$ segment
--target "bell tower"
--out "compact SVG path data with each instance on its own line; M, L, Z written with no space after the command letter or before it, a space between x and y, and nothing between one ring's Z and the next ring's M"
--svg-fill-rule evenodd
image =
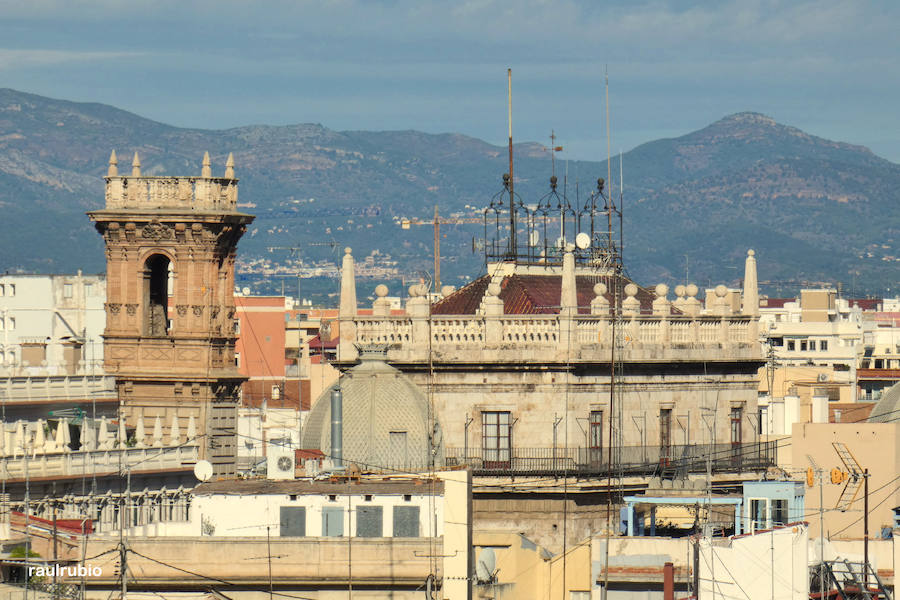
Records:
M130 431L140 419L152 423L156 417L174 431L186 431L193 416L201 458L211 461L216 476L234 476L236 442L238 393L244 378L236 370L234 354L235 342L234 268L237 243L254 216L237 212L238 187L232 154L228 157L224 177L213 177L208 153L204 156L200 177L143 177L139 157L135 152L130 175L119 175L114 150L106 177L105 208L88 213L105 242L107 263L107 292L104 356L106 373L116 376L121 412Z

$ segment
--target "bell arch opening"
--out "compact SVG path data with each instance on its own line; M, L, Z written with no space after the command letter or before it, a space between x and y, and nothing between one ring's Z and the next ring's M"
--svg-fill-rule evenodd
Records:
M145 308L144 331L146 335L159 337L169 335L171 327L168 317L168 308L172 277L172 263L165 255L154 254L145 261L144 268L144 304Z

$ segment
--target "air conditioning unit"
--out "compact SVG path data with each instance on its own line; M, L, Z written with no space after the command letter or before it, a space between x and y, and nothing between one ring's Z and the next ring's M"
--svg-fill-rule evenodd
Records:
M294 479L295 475L295 459L294 452L291 448L278 445L272 445L268 447L267 462L267 479L280 480Z
M828 380L828 374L826 373L821 373L817 375L817 382L822 383L826 383Z

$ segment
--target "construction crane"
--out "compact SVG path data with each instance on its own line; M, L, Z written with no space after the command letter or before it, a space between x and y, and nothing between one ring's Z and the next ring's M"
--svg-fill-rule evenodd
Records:
M417 218L404 218L399 221L402 229L408 230L414 225L432 225L434 233L434 273L435 291L440 291L441 284L440 273L440 228L441 224L448 225L460 224L483 223L483 218L479 217L459 217L441 218L439 215L438 205L435 204L433 220L421 220Z

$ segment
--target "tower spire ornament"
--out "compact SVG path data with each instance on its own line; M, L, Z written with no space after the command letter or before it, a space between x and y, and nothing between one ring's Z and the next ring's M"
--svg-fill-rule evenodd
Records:
M229 157L226 177L212 177L209 153L204 154L202 177L142 177L138 153L134 155L131 176L119 176L113 152L106 182L106 208L88 213L107 247L107 309L104 342L105 370L116 377L120 404L121 428L135 429L144 418L170 424L169 442L182 440L182 423L194 428L199 453L193 458L211 461L217 476L228 477L235 473L236 428L238 389L245 378L235 369L234 298L234 271L237 243L253 217L237 211L237 181L233 175L233 157ZM165 441L154 425L154 443Z

